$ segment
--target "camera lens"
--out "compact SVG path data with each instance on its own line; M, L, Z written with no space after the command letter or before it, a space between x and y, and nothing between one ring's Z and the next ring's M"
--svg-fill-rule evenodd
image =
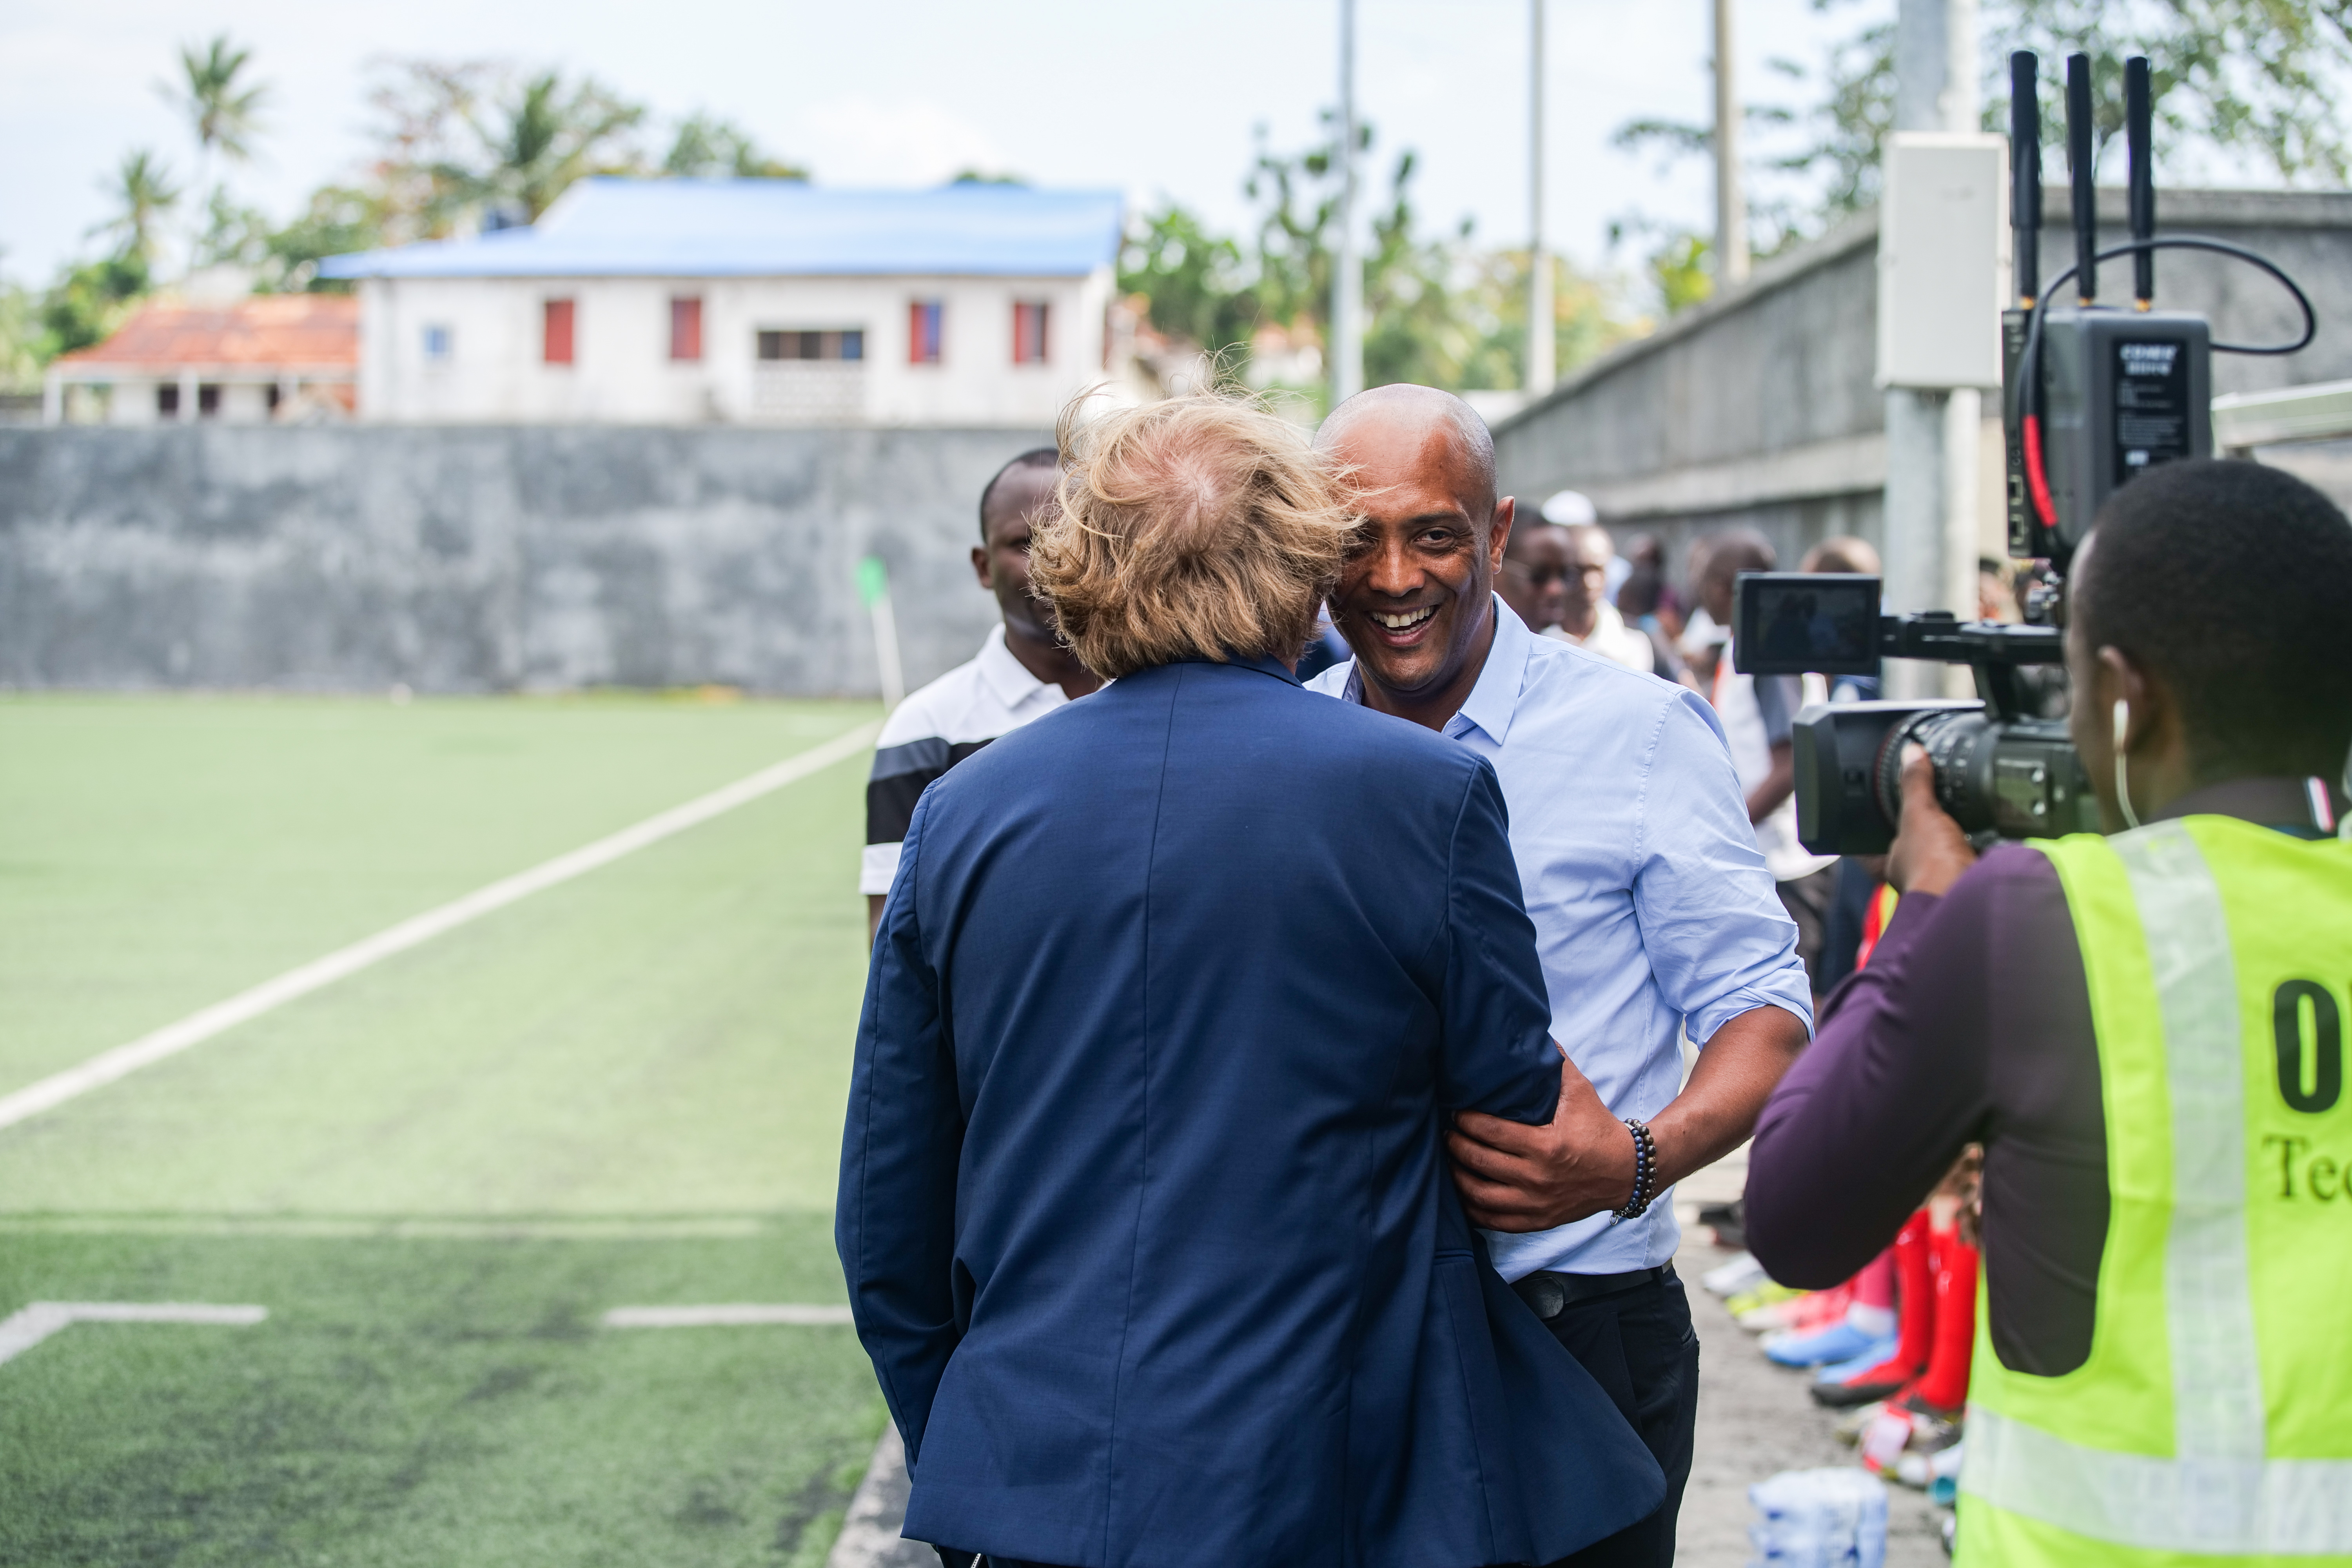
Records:
M1939 804L1966 831L1974 832L1991 826L1988 805L1969 784L1978 767L1978 751L1995 738L1994 727L1980 710L1927 710L1889 730L1880 747L1874 770L1874 792L1878 810L1890 827L1899 826L1905 753L1909 744L1918 744L1927 751L1934 773L1935 791Z

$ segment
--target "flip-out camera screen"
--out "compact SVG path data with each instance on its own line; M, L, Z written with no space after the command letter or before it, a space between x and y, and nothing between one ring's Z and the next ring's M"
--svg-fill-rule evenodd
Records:
M1771 573L1741 574L1736 581L1735 665L1744 674L1876 674L1879 667L1880 578L1867 574Z

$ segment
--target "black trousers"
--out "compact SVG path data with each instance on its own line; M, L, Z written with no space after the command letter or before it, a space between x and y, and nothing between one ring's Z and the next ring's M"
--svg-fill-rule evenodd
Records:
M1651 1516L1552 1565L1549 1568L1672 1568L1678 1512L1692 1466L1698 1384L1699 1346L1683 1283L1670 1272L1661 1279L1564 1308L1546 1324L1613 1401L1658 1461L1668 1485L1663 1506Z

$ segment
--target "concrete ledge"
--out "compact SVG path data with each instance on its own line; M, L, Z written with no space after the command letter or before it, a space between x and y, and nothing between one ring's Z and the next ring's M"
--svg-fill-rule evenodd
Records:
M2279 443L2332 439L2352 436L2352 379L2271 391L2226 395L2213 399L2211 408L2215 447L2234 453Z
M1785 287L1855 250L1876 246L1878 216L1874 206L1853 216L1816 239L1801 244L1757 267L1746 282L1674 316L1646 336L1623 344L1575 373L1494 427L1497 436L1530 421L1548 408L1573 398L1591 386L1700 331L1725 317L1748 309Z
M1884 434L1874 432L1820 441L1774 453L1663 471L1632 479L1591 484L1586 490L1603 519L1614 521L1715 512L1785 501L1876 491L1885 485L1887 448Z

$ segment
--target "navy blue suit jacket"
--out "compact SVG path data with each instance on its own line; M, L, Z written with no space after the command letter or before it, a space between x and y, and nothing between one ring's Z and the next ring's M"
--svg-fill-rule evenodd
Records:
M1493 770L1470 752L1402 721L1306 693L1273 661L1197 662L1145 669L996 742L930 785L917 809L875 946L856 1054L837 1211L837 1240L859 1331L904 1438L914 1480L905 1534L961 1550L1082 1568L1236 1568L1248 1564L1435 1568L1550 1561L1654 1511L1664 1493L1659 1469L1604 1394L1495 1275L1454 1197L1440 1138L1444 1111L1465 1107L1540 1123L1557 1100L1559 1060Z

